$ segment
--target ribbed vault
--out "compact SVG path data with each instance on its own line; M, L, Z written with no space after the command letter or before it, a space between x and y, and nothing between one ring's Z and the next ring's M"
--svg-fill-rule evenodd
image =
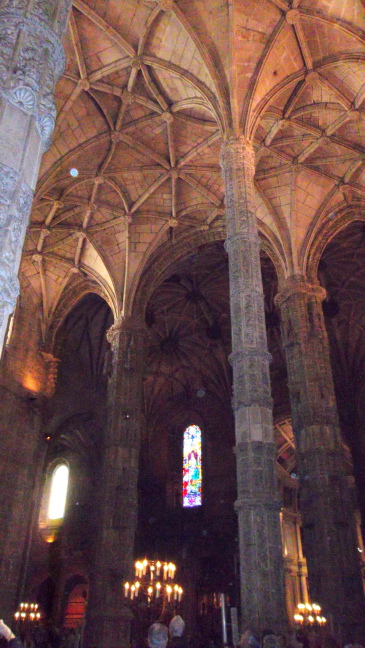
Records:
M75 0L66 40L67 68L57 90L58 121L51 147L44 158L22 264L22 284L35 290L43 307L44 332L48 330L66 287L91 280L98 283L117 314L124 311L131 285L159 246L196 232L221 228L224 211L224 194L219 161L222 138L241 131L253 139L256 151L256 212L260 228L276 247L286 273L304 271L318 232L341 210L359 211L364 195L364 67L365 63L364 12L360 0L334 0L330 5L311 0L265 0L259 3L253 0L205 0L130 0L121 4L118 0ZM71 167L79 170L76 178L70 176Z

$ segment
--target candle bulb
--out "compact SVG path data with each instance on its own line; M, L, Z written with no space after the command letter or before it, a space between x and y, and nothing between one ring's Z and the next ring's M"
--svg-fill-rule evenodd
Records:
M166 590L168 601L169 602L170 602L172 589L169 585L168 587L167 585Z
M137 581L135 584L135 594L137 598L139 594L140 583Z
M161 583L159 582L157 582L156 587L156 597L159 597L160 595Z
M156 564L156 575L159 576L160 574L161 564L159 560Z

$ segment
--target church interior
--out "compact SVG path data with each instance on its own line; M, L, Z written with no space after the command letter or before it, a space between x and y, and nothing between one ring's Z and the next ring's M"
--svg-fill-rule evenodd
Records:
M0 488L0 615L11 625L22 601L37 603L43 619L61 628L82 628L84 648L126 648L143 640L145 611L125 596L125 583L134 579L134 560L173 561L183 593L178 609L198 646L222 646L222 600L238 611L239 629L283 631L293 627L298 604L319 603L335 639L365 641L365 102L365 5L363 0L52 0L0 0L0 55L6 39L7 13L35 23L50 5L67 10L67 24L59 36L65 51L65 69L53 91L57 114L52 138L44 149L25 236L19 247L19 293L14 308L8 308L0 367L1 421ZM25 149L20 126L3 121L9 94L4 85L1 66L0 162L10 167L4 133ZM194 425L199 433L199 451L186 458L184 439ZM3 225L3 180L0 173L0 249L3 256L10 239ZM183 487L183 469L200 483L190 501ZM61 513L50 514L53 489L65 496ZM15 108L34 120L26 105ZM0 261L0 293L5 270Z

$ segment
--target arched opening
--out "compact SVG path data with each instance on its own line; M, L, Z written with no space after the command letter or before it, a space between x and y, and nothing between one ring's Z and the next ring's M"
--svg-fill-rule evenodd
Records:
M47 446L43 492L39 522L40 531L33 539L32 556L36 556L38 568L50 573L54 586L54 621L58 624L63 623L63 614L65 609L64 584L70 573L81 570L86 575L98 523L98 491L102 461L101 452L103 433L106 423L106 393L108 377L108 361L109 345L106 339L106 333L113 321L110 308L102 298L95 294L88 294L77 303L59 328L56 343L59 361L59 374L55 392L48 404L48 425L44 432L45 442ZM67 621L69 628L75 627L85 611L86 598L82 596L85 588L66 593L70 597ZM45 541L49 544L46 550Z
M200 246L187 257L169 266L151 295L146 308L146 322L148 337L145 383L146 433L142 443L139 486L140 494L139 522L136 541L136 557L142 555L167 557L175 562L184 574L187 591L182 612L208 639L219 640L215 633L220 622L219 592L226 591L232 607L238 602L239 562L237 521L234 505L237 498L235 454L231 451L235 444L234 424L232 412L232 372L229 360L231 341L228 257L221 242ZM273 359L271 365L272 391L276 421L288 420L287 426L278 425L276 429L278 452L277 469L288 520L282 531L288 535L286 557L288 565L297 565L300 558L297 530L289 519L298 516L297 497L290 492L298 486L291 474L295 465L293 436L290 424L290 409L284 353L282 348L279 315L274 299L277 292L277 275L269 255L261 251L261 264L264 286L266 325L269 349ZM181 466L183 454L183 432L196 426L203 432L203 496L199 506L192 505L194 498L187 507L181 494ZM290 613L294 613L295 604L300 600L299 570L292 569L287 585L292 595L289 599ZM198 462L195 456L189 469L196 475ZM186 459L190 451L186 447Z
M64 515L66 504L69 475L69 470L68 466L64 464L60 464L54 469L51 480L50 494L48 508L48 519L51 521L62 519Z
M64 593L64 606L63 627L67 629L81 629L83 625L85 617L88 594L88 585L84 577L77 575L73 575L66 583Z
M330 344L331 359L337 404L343 438L347 448L347 469L350 476L352 472L355 478L357 506L361 515L362 531L363 538L365 533L365 372L365 247L365 225L363 221L354 221L341 230L328 244L324 250L318 266L318 278L328 294L322 305ZM359 538L359 556L362 562L363 574L365 574L365 562L361 538Z

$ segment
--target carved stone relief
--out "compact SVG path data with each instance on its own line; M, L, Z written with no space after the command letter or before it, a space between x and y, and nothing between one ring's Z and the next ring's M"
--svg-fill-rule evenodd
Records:
M71 3L67 0L60 3L41 0L31 3L21 0L15 0L7 3L0 13L0 95L27 113L35 116L39 133L46 146L49 142L54 127L56 112L53 95L55 85L64 70L65 58L62 44L59 37L62 33L59 27L65 28Z
M20 174L4 164L0 164L0 327L7 309L9 313L14 308L19 290L19 283L17 277L17 268L15 267L19 249L22 245L28 217L33 197L33 191L25 184L20 182Z
M269 375L270 356L267 350L264 311L264 301L259 257L260 249L253 199L254 153L251 143L242 137L229 140L222 145L221 162L225 184L227 237L225 246L229 256L230 298L231 306L232 352L230 359L233 368L234 390L233 406L235 414L237 477L237 488L238 498L236 504L240 533L241 601L243 611L243 622L258 631L262 631L263 627L283 628L284 624L284 610L283 571L279 517L280 501L275 486L275 448L273 436L272 405ZM265 589L272 594L252 596L252 591L263 593Z

